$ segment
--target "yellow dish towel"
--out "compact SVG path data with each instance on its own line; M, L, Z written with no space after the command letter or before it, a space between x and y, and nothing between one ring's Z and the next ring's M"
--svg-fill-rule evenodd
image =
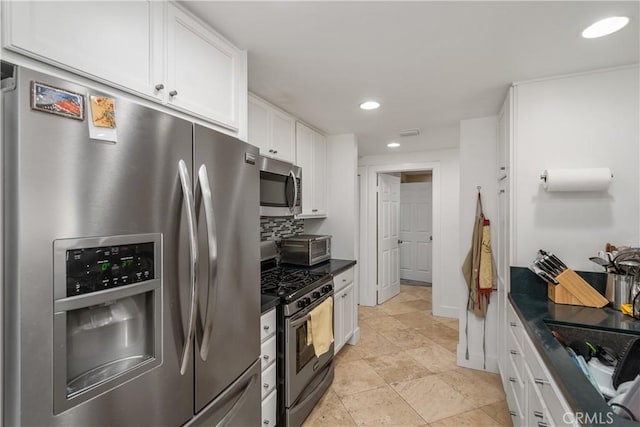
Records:
M307 323L307 345L313 345L316 357L318 357L327 352L334 341L333 330L333 297L329 297L310 312L310 319Z

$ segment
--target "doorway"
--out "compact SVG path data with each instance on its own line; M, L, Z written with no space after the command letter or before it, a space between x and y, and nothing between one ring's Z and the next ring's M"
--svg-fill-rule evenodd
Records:
M380 304L399 294L401 283L416 286L430 286L432 281L432 244L433 240L432 225L433 212L432 193L433 174L431 169L419 171L387 172L377 174L376 213L376 253L377 275L376 303Z
M431 286L432 278L432 175L431 171L421 171L417 172L403 172L400 176L400 205L399 209L400 221L400 281L425 286Z
M398 284L396 288L399 292L400 268L400 246L397 251L397 261L394 266L393 258L379 262L379 248L381 248L381 234L378 229L378 218L384 214L378 211L379 207L378 201L380 196L379 175L395 175L400 177L402 173L419 174L430 174L431 182L431 200L424 209L430 209L430 215L426 216L421 227L430 217L431 231L422 227L424 237L408 237L410 242L420 242L421 247L414 243L414 256L419 252L431 252L430 261L422 262L419 267L414 263L411 268L404 268L404 270L430 270L433 291L434 309L438 312L436 305L439 300L439 287L441 283L439 279L441 256L439 249L440 243L439 231L440 227L440 162L411 163L396 165L373 165L359 168L361 184L361 212L360 259L362 276L360 292L360 305L373 306L395 295L393 291L384 288L395 286L396 276ZM398 209L398 234L396 241L400 240L400 213ZM405 267L410 267L411 261L403 261ZM406 221L410 215L404 213ZM406 250L412 244L407 242ZM428 242L428 247L423 246L424 242ZM394 252L389 252L389 258ZM381 294L380 289L386 289ZM383 271L386 267L389 271Z

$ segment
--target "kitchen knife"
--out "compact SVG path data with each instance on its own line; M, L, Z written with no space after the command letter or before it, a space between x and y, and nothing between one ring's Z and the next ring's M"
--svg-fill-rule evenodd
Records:
M549 263L554 266L554 267L558 273L559 274L566 270L566 266L565 266L560 262L555 261L550 255L545 255L545 260Z

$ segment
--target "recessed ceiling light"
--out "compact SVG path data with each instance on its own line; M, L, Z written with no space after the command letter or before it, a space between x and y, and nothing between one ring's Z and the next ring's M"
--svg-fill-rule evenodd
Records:
M621 16L619 17L611 17L600 20L594 23L588 27L581 33L584 38L596 38L605 36L613 33L620 30L627 25L629 21L628 17Z
M400 144L396 142L392 142L387 144L387 147L394 148L399 147L400 145Z
M360 104L360 108L364 110L371 110L376 109L380 107L380 105L378 102L374 101L367 101Z

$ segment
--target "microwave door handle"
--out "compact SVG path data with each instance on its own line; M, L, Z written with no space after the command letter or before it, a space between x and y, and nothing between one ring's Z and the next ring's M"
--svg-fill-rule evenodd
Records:
M187 167L184 160L180 160L178 164L179 174L183 196L184 206L186 210L190 244L190 281L191 295L188 331L186 335L181 357L180 370L181 375L185 375L189 361L190 355L190 350L194 335L196 316L197 288L197 273L198 255L194 199L190 184L190 179Z
M297 203L298 197L298 187L296 178L294 173L291 169L289 173L293 181L294 187L294 198L292 206L290 208L291 212L294 212Z
M206 166L202 165L198 172L198 181L201 189L204 208L208 249L208 287L204 325L200 352L200 356L203 361L207 360L212 332L213 326L213 316L211 312L215 306L216 296L216 287L218 267L218 253L216 224L212 193L210 185Z

